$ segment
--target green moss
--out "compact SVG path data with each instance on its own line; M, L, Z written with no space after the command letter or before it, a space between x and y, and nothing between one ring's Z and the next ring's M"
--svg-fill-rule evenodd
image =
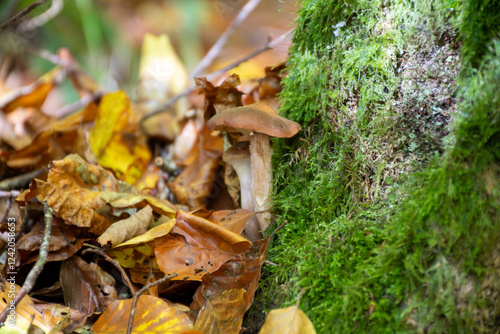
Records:
M491 31L473 44L470 29L483 28L483 23L500 11L490 3L488 11L475 15L477 23L470 25L470 3L453 1L362 1L352 2L303 0L289 62L290 70L282 93L283 113L303 125L302 138L275 142L277 224L289 222L277 235L268 257L280 267L266 267L258 300L265 309L292 305L301 289L306 289L299 306L311 317L318 333L419 331L442 332L489 331L498 319L500 311L486 291L499 291L494 278L498 276L493 247L498 242L499 202L499 102L500 66L495 59L500 53L491 51ZM464 66L459 97L463 101L457 109L455 91L459 63L457 46L462 43L469 48L462 59ZM467 53L473 49L482 50L473 63Z

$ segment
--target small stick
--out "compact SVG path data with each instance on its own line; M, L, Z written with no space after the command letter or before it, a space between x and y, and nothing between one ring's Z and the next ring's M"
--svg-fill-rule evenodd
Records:
M42 174L45 170L46 169L43 168L23 174L10 178L0 181L0 190L10 190L15 191L15 190L12 189L17 189L22 187L26 185L26 184L30 182L30 180ZM19 191L16 191L17 193L16 198L19 194Z
M31 291L34 285L37 278L42 271L48 255L49 250L50 238L51 234L52 214L52 210L49 206L46 201L43 202L44 208L44 212L45 228L42 243L40 247L39 256L35 264L29 273L23 285L19 291L16 295L14 301L14 307L18 304L25 295ZM6 307L0 314L0 323L4 323L7 317L7 313L8 309Z
M238 66L263 52L274 47L283 41L292 31L292 29L286 33L271 41L268 41L265 45L246 56L218 70L207 75L207 80L212 80L222 74L233 68ZM158 107L150 113L144 116L141 120L141 127L145 120L151 117L166 111L169 107L175 103L181 98L191 93L195 88L196 90L196 85L193 84L177 95L162 105Z
M21 23L17 29L19 32L23 33L34 30L41 26L45 24L59 14L62 10L64 6L63 0L52 0L50 7L44 12L39 15L32 18Z
M32 3L27 7L2 24L0 26L0 31L2 31L8 27L9 26L14 24L18 21L23 17L30 13L32 10L41 5L45 3L48 0L40 0Z
M8 198L12 197L16 197L20 195L20 191L14 190L8 191L4 191L0 190L0 197L4 197Z
M133 321L135 315L136 307L139 297L147 290L151 288L167 281L178 276L177 272L166 276L156 281L146 285L142 288L135 294L134 295L132 303L127 330L127 334L131 334L132 331Z
M90 248L83 250L82 254L85 254L91 252L100 255L108 262L115 266L119 271L125 284L126 284L133 295L136 293L136 290L129 278L122 267L119 263L119 262L112 258L102 250L101 250Z
M218 55L226 43L228 39L248 16L257 6L262 0L249 0L240 11L224 32L219 38L216 42L211 48L205 56L199 63L193 71L191 77L197 77L206 70Z
M58 111L54 114L58 116L56 117L62 118L79 110L85 107L89 104L93 102L94 102L102 97L102 93L101 92L97 92L95 93L89 94L84 96L72 104L66 105L57 110Z

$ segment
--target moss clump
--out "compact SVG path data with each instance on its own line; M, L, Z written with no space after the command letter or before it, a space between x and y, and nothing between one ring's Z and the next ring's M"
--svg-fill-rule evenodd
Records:
M305 126L302 140L276 141L276 202L278 225L287 219L290 223L279 233L269 252L269 258L280 267L266 267L258 301L267 309L293 304L300 290L306 289L300 307L311 317L318 333L418 331L445 332L489 331L498 323L498 266L500 250L493 247L498 242L500 158L499 135L500 101L498 91L500 76L499 52L490 51L493 32L481 36L481 44L467 40L475 35L469 29L483 30L500 10L498 3L490 3L485 12L471 14L471 3L450 1L358 1L354 2L303 0L289 63L290 69L282 96L284 114ZM464 100L456 107L457 72L461 62L457 54L464 43L463 71L459 99ZM466 53L482 49L473 60Z

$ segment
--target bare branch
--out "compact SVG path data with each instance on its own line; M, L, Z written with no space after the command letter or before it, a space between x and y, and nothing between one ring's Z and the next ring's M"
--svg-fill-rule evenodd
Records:
M178 276L177 272L166 276L152 283L146 285L142 288L134 295L132 303L127 330L127 334L129 334L132 332L133 320L135 315L136 307L139 297L147 290L153 287L163 283L173 278Z
M260 48L256 50L248 55L222 68L207 75L207 80L212 80L232 69L249 60L263 52L268 50L276 46L284 40L292 31L292 29L284 34L273 40L268 42ZM141 120L141 127L145 120L151 117L166 111L166 110L181 98L188 95L196 89L196 85L193 84L177 95L145 116Z
M22 299L25 295L31 291L35 283L37 278L41 273L46 262L49 250L50 238L51 234L52 214L52 209L48 205L46 201L44 201L44 212L45 228L41 246L40 247L39 255L37 260L35 264L27 276L23 285L16 295L14 301L14 306L18 304ZM7 317L8 310L6 307L0 314L0 323L4 323Z
M18 189L24 186L28 183L29 183L31 179L36 177L42 174L46 170L43 168L33 171L0 181L0 190L9 190ZM19 191L16 192L19 194ZM0 196L1 197L6 197L4 196Z
M18 21L23 17L30 13L33 10L46 2L48 0L40 0L30 4L30 5L14 16L7 21L0 25L0 31L2 31L8 27L9 26L14 24Z
M257 6L262 0L249 0L234 19L212 47L205 56L199 63L193 71L191 77L196 77L205 71L219 54L226 43L228 39L248 16Z

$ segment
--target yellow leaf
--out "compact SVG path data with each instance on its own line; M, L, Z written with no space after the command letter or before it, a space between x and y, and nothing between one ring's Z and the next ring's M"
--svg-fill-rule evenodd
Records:
M171 306L160 298L147 295L141 295L138 300L132 330L133 333L152 333L177 334L202 334L201 332L194 330L192 322L186 314ZM132 299L112 302L110 305L94 324L90 330L94 333L126 333L128 322L132 304Z
M25 295L17 305L7 312L6 329L16 330L19 329L24 333L28 333L28 329L33 325L39 328L45 333L49 333L53 328L36 309L33 302L28 295ZM10 306L10 302L19 291L20 287L16 285L12 285L8 283L5 285L0 285L0 309L4 310ZM14 320L14 326L11 326L11 320Z
M292 306L284 309L278 309L270 311L259 333L260 334L317 334L312 323L305 313L296 306Z
M90 143L92 150L96 156L100 165L113 170L122 179L132 185L140 177L145 170L148 162L151 158L151 153L145 142L145 138L137 133L137 126L133 111L130 105L130 102L123 90L103 96L101 100L93 129L90 132Z
M159 271L154 254L154 248L155 246L154 239L162 237L169 233L175 224L175 219L171 219L171 220L153 228L145 233L116 246L108 251L108 254L114 258L125 268L133 268L139 271L143 271L148 272L150 267L151 262L153 271Z

